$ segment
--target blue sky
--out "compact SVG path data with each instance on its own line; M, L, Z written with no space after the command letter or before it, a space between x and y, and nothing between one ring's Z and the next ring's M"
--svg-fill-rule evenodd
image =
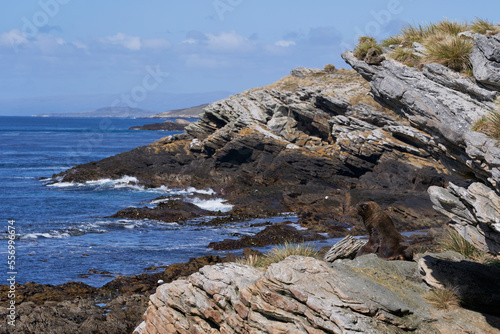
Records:
M372 35L381 39L396 33L404 23L422 23L440 20L446 18L472 21L476 16L500 23L500 4L496 1L469 1L381 0L341 1L323 0L310 1L288 0L145 0L98 1L94 0L24 0L4 2L0 18L0 100L32 97L124 93L147 83L148 92L195 93L217 91L238 92L247 89L268 84L288 74L291 69L299 66L321 67L330 62L339 67L346 67L339 53L354 46L358 34ZM155 82L151 71L158 73Z

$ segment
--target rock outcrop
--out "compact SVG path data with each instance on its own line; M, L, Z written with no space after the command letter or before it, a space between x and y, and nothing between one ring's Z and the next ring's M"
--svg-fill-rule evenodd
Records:
M423 132L426 140L422 142L425 149L444 164L450 172L462 175L472 181L479 181L485 185L473 184L467 190L451 183L447 189L443 187L430 187L429 193L437 211L452 219L454 228L465 238L480 249L498 255L500 250L500 231L498 225L500 205L497 199L500 192L500 147L497 140L488 137L484 134L470 130L474 121L499 108L494 102L499 97L500 35L488 36L466 33L477 42L470 57L476 82L439 64L425 64L421 70L403 65L389 58L377 66L371 65L357 59L349 51L342 54L343 59L369 81L372 93L381 104L394 110L408 120L413 127Z
M494 333L500 324L498 318L488 315L486 322L484 315L465 309L459 309L448 312L439 311L428 304L423 297L429 288L422 280L415 262L385 261L374 255L368 255L352 260L342 260L330 264L311 258L292 256L279 263L273 264L265 271L249 266L233 263L204 267L198 273L159 287L151 299L142 324L133 332L139 334L172 333L385 333L448 333L471 332Z
M130 127L130 130L141 130L164 131L183 131L191 122L181 119L177 119L174 121L166 121L162 123L157 123L147 124L142 126L138 126Z
M446 189L433 186L429 188L428 192L436 210L452 219L452 227L462 236L473 245L477 248L496 255L500 255L500 197L491 189L481 183L473 183L466 189L450 183Z
M342 54L344 60L370 82L371 91L380 103L392 109L409 120L412 126L430 136L426 142L426 150L438 158L453 172L478 179L492 186L496 191L500 191L500 148L496 144L496 140L492 139L481 133L470 131L473 122L495 109L494 101L498 93L481 87L455 72L439 64L425 64L422 71L411 67L405 66L391 59L383 61L381 65L377 66L370 65L355 58L349 51Z
M316 224L321 221L339 225L345 223L344 228L361 223L349 209L358 202L375 199L382 205L389 208L398 228L414 229L440 225L444 220L433 211L425 190L431 185L443 186L448 180L460 184L460 179L449 175L428 149L436 150L433 137L403 122L369 98L365 81L352 70L338 70L334 72L295 70L295 74L267 87L251 90L208 105L200 120L186 127L186 133L165 138L152 144L99 161L75 167L58 175L65 182L81 182L103 178L115 179L127 175L135 177L146 187L158 186L211 188L234 204L233 214L274 214L285 211L301 212L312 209L316 218L304 214L306 224ZM360 99L371 104L358 103Z

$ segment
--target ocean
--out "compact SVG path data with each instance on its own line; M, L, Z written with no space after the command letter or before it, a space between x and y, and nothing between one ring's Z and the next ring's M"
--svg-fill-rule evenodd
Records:
M0 260L4 265L0 267L0 284L7 284L7 279L14 273L17 283L34 282L44 284L61 284L70 281L80 281L95 287L101 286L119 275L135 275L145 272L146 267L163 266L186 261L190 258L209 254L226 255L206 247L211 242L258 232L264 227L250 227L254 223L267 221L276 222L287 220L296 221L296 217L287 215L265 220L254 220L221 227L202 226L199 222L211 220L209 216L178 224L157 221L103 218L127 207L152 206L151 201L160 196L184 194L210 193L212 189L172 189L165 187L154 189L144 189L135 183L135 178L125 177L120 180L102 179L84 183L52 183L51 176L75 165L98 160L147 144L177 132L127 130L132 126L143 125L156 121L144 119L88 118L0 117ZM232 207L220 199L205 201L195 197L193 203L205 209L227 211ZM10 269L8 265L8 255L15 257L15 265ZM9 237L16 233L9 254Z

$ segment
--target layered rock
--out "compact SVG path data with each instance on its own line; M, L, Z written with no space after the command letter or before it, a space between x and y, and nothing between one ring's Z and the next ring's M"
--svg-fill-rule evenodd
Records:
M434 186L429 188L428 192L436 210L451 218L453 222L452 227L469 242L477 248L496 255L500 255L500 197L491 189L481 183L473 183L466 189L450 183L446 189Z
M500 147L497 140L488 137L484 134L470 130L474 121L499 108L494 101L498 97L500 60L500 35L488 36L477 34L466 34L475 40L475 47L470 57L476 82L439 64L429 64L423 65L422 71L401 64L389 58L376 67L355 58L350 51L343 53L343 59L370 82L371 90L379 103L391 108L410 121L411 125L428 135L423 142L427 152L439 159L452 172L463 176L474 181L480 181L492 188L475 184L467 190L451 184L448 189L431 187L429 193L437 211L453 219L453 227L465 238L477 247L494 254L499 254L500 246L500 234L497 226L499 203L495 198L500 192ZM487 218L482 214L485 210L491 213Z
M499 319L489 316L490 326L481 314L461 308L448 313L434 309L422 298L429 289L423 282L415 262L385 261L374 255L367 255L352 261L338 261L330 264L311 258L292 256L277 264L273 264L265 271L240 264L232 263L205 267L191 276L160 286L151 298L148 309L144 316L145 321L133 332L138 334L171 333L372 333L400 333L410 331L415 333L494 332Z
M162 186L212 188L235 204L233 212L249 214L259 209L268 214L289 211L314 210L317 220L357 223L359 219L345 209L352 203L375 199L385 207L390 207L398 223L406 229L427 227L443 223L433 211L425 191L429 185L444 185L448 179L460 183L459 179L447 175L442 164L436 160L428 149L436 150L433 137L400 121L373 101L371 105L354 102L369 99L366 84L354 71L340 70L333 73L301 70L270 86L245 92L207 106L200 120L189 125L184 134L168 137L146 146L99 161L75 167L58 175L65 182L80 182L102 178L118 178L124 175L134 176L146 187ZM301 201L309 195L317 195L314 201ZM308 224L315 220L306 218Z
M358 60L349 51L342 54L343 59L370 82L371 90L378 101L408 119L413 127L418 129L431 136L427 150L439 158L451 171L486 182L499 192L500 188L500 147L496 146L496 141L481 133L471 131L472 122L495 109L494 101L497 95L497 91L492 91L481 87L455 72L439 64L425 64L422 71L411 67L405 66L391 59L383 61L381 65L374 66Z

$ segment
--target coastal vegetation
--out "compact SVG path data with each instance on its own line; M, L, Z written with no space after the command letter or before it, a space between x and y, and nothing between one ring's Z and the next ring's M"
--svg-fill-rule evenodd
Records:
M311 257L315 258L318 256L318 252L314 248L312 245L303 243L296 244L288 242L286 242L283 244L275 247L270 251L264 255L260 256L255 255L251 255L245 258L240 259L237 261L238 263L262 268L266 268L273 263L278 263L290 256L297 255L307 257Z
M429 304L439 309L444 310L452 310L460 306L460 300L457 294L456 288L452 287L444 287L442 288L434 288L427 293L424 297Z
M418 67L423 64L432 63L436 63L441 64L453 70L470 76L472 67L469 58L474 45L473 39L459 34L468 31L482 34L491 35L500 32L500 26L492 23L487 20L476 18L476 20L470 23L457 21L444 20L437 23L423 24L409 24L403 27L399 34L386 38L379 45L375 38L367 36L360 37L358 44L354 51L354 55L359 59L364 59L368 49L373 48L380 51L381 54L382 47L389 47L393 48L389 56L394 59L406 65ZM419 43L420 45L420 51L416 52Z
M497 110L491 112L487 115L484 115L473 123L471 130L483 133L490 137L500 141L500 100L497 100L496 104L497 106Z

